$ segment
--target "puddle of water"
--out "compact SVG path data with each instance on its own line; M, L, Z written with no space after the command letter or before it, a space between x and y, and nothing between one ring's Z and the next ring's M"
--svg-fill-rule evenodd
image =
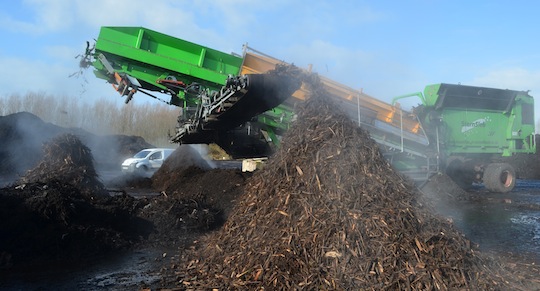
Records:
M540 218L538 214L524 213L516 213L515 216L510 219L512 223L513 223L517 226L522 229L522 231L529 234L532 245L536 246L537 248L540 244ZM527 244L527 241L522 242Z
M49 269L45 268L38 270L30 270L7 274L3 274L0 278L0 290L127 290L137 290L144 286L152 287L158 285L160 278L159 271L163 262L168 258L163 258L163 252L153 249L148 249L122 253L105 259L93 262L84 266L53 266Z
M438 213L445 217L451 218L455 226L471 241L478 244L481 250L517 254L527 257L540 264L540 181L520 180L513 191L505 194L488 192L480 185L473 190L474 195L482 198L477 201L461 201L436 207Z
M150 253L138 251L129 254L115 262L111 262L110 266L103 268L102 266L96 271L86 275L87 279L78 284L81 290L87 290L92 288L95 290L121 290L128 286L135 287L143 285L150 286L155 284L160 281L159 267L156 267L156 257L161 257L161 254L156 251L150 251Z

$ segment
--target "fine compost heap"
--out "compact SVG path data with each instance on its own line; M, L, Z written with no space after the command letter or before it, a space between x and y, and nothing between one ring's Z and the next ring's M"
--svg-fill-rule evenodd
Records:
M188 289L255 289L286 290L302 289L315 290L450 290L463 289L486 290L511 288L503 275L503 269L480 255L466 238L448 222L431 213L419 193L390 166L366 132L356 126L324 97L327 93L316 87L314 93L298 112L298 119L283 139L282 146L261 171L251 178L224 226L197 243L192 250L179 256L179 262L168 269L167 284Z

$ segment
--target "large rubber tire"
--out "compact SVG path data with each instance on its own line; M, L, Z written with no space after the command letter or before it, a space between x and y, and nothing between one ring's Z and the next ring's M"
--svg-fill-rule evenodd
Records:
M484 171L483 179L484 185L487 189L493 192L504 193L510 192L514 188L516 181L516 176L515 169L510 165L506 163L492 163L487 166Z

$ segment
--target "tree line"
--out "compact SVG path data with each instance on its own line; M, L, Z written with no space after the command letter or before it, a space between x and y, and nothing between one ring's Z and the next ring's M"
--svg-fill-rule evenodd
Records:
M134 135L143 137L148 142L157 146L170 146L169 139L169 134L174 134L176 123L180 108L163 103L153 102L148 102L140 104L133 102L123 105L118 104L115 101L103 98L91 103L79 97L55 96L44 93L31 92L24 95L14 94L8 96L0 97L0 115L4 116L19 112L30 112L45 121L63 127L72 127L81 128L95 134L104 135L113 134Z

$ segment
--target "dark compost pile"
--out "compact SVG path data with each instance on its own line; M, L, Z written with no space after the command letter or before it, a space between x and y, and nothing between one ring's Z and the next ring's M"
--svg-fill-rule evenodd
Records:
M179 150L173 154L173 159L167 160L165 170L154 177L156 190L152 188L152 179L144 177L120 176L121 183L113 179L104 185L97 175L95 164L96 150L99 157L116 156L113 160L118 160L120 152L131 155L147 145L142 138L125 136L111 136L100 138L93 138L87 134L73 134L73 130L65 129L44 123L36 117L25 112L0 118L0 126L8 135L0 142L10 148L4 152L3 161L24 157L24 153L17 149L16 144L26 144L25 150L32 152L31 159L23 161L29 169L21 172L19 179L0 189L0 270L7 270L59 263L92 260L120 250L125 250L146 245L174 245L192 238L192 234L221 226L235 198L242 191L246 175L236 170L210 169L205 161L191 151ZM33 131L30 135L17 124L29 124L28 118L44 134L31 144L28 139L36 139ZM143 193L161 191L162 195L150 198L135 198L126 192L134 188ZM4 168L5 172L13 171L13 166ZM93 145L91 150L83 140ZM42 144L37 147L38 140Z
M235 199L242 194L246 179L251 174L235 169L212 169L204 158L202 157L189 145L182 145L172 153L156 173L152 176L151 181L154 190L159 191L161 195L151 200L148 206L143 210L141 215L153 221L156 226L155 236L163 243L173 242L184 234L211 230L221 226L234 205Z
M226 217L234 205L235 200L242 192L247 178L251 176L251 173L244 173L239 170L233 169L229 169L211 168L206 160L198 154L188 145L182 145L165 161L163 165L152 177L152 182L154 189L180 199L189 200L195 200L219 211L220 215Z
M177 192L188 187L192 187L193 183L192 182L194 177L203 174L211 168L207 161L190 145L181 145L176 149L156 172L152 177L152 186L156 189L166 194L166 195L179 196ZM185 197L189 199L193 197Z
M421 201L418 192L393 170L365 131L356 127L347 117L337 112L321 90L316 91L299 111L298 120L288 132L279 151L271 158L265 168L254 176L222 229L210 234L191 251L183 255L180 263L165 271L164 285L192 289L256 289L287 290L300 289L375 290L388 289L392 290L507 289L507 283L498 273L498 269L480 256L466 239L447 222L431 214Z
M23 267L30 265L49 264L56 261L72 261L99 257L111 251L125 249L147 236L153 229L152 224L136 216L136 211L144 205L132 197L125 195L111 197L97 177L90 151L78 138L71 134L63 134L43 145L44 155L43 160L12 186L0 189L0 239L1 268Z

